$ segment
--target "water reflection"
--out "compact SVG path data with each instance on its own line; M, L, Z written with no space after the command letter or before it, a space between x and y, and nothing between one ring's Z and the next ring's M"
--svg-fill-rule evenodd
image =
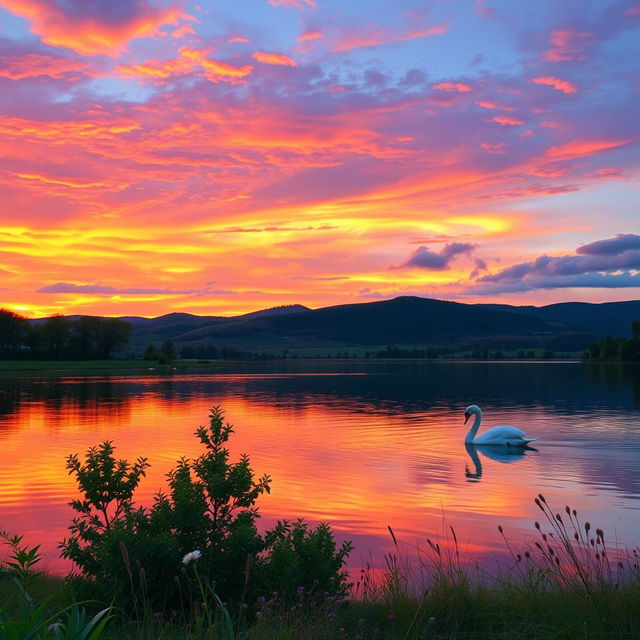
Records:
M280 518L304 517L313 522L330 521L339 539L354 539L358 547L352 561L392 550L386 527L391 524L398 537L413 542L438 537L444 512L470 554L482 557L502 547L495 525L509 526L516 536L525 536L538 515L532 498L542 491L551 503L575 506L595 524L610 523L619 542L634 544L640 504L640 432L637 419L637 372L583 368L580 364L326 362L322 363L281 362L260 363L214 375L177 375L170 377L23 378L0 381L0 528L26 534L31 543L42 543L56 569L56 543L65 536L71 513L66 504L77 492L64 467L65 457L107 439L115 441L117 456L131 460L143 454L153 464L141 486L137 500L148 505L179 457L196 457L201 449L192 432L206 421L210 406L221 404L235 429L230 444L233 459L246 451L257 474L268 473L273 477L272 493L259 502L263 530ZM466 431L460 416L471 397L479 401L496 424L527 424L527 431L541 438L540 451L462 445Z
M481 458L477 452L481 452L483 456L491 460L504 464L510 464L522 459L529 452L538 452L538 449L531 446L521 447L514 447L503 445L477 445L465 443L465 448L470 458L473 465L473 472L468 465L465 465L465 476L469 482L477 482L482 478L483 470Z

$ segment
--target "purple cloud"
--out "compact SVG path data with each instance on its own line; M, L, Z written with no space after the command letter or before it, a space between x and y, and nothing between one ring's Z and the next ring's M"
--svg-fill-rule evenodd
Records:
M587 255L618 255L625 252L640 249L640 235L632 234L617 234L614 238L597 241L581 246L576 249L576 254Z
M407 262L396 268L406 268L415 267L423 269L441 270L447 268L449 264L457 255L465 253L468 254L477 246L473 244L454 242L444 246L440 252L436 253L423 246L418 247L412 254Z
M640 275L632 272L640 268L640 236L632 234L618 234L613 238L601 240L579 247L574 255L554 257L543 255L529 262L512 265L494 274L486 275L478 279L477 283L481 285L481 292L492 293L507 291L522 291L536 289L575 287L599 287L612 288L638 286L640 282ZM484 292L482 285L501 285L497 287L484 287Z

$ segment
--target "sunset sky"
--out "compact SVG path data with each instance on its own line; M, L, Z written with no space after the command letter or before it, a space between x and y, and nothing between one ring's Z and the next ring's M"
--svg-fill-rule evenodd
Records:
M637 299L640 282L640 72L640 2L599 0L351 0L0 0L0 306L34 318L55 313L154 316L173 311L229 316L277 305L299 303L313 308L415 295L458 301L538 304L574 300L594 302Z

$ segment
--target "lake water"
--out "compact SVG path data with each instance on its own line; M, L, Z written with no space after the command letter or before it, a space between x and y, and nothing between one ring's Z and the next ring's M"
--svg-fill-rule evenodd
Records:
M238 363L215 374L132 377L22 377L0 380L0 529L23 534L30 543L42 543L50 571L65 571L55 546L65 536L72 513L66 503L77 495L74 483L65 470L65 457L107 439L114 441L119 457L147 456L153 466L139 488L138 501L149 504L178 457L199 455L201 449L192 431L207 423L210 406L221 405L236 430L229 443L233 459L246 451L257 475L268 473L273 479L271 494L260 497L261 530L282 518L330 522L338 540L351 539L356 545L349 564L354 571L368 563L384 567L384 554L394 550L387 526L392 526L404 554L410 555L453 525L463 551L470 557L491 561L506 554L497 527L500 523L516 548L534 539L533 522L542 516L532 499L540 492L557 511L569 505L621 546L636 546L640 537L640 368L605 365L588 368L578 363L327 361L308 362L291 360L272 363ZM474 402L485 411L482 429L498 424L514 424L539 439L531 452L465 447L464 408Z

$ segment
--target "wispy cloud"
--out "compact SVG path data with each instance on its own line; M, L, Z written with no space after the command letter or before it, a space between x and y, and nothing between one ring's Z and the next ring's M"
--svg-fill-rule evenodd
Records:
M575 84L557 77L551 76L543 76L532 79L532 82L537 84L550 86L559 91L569 94L573 94L578 92L578 88Z
M235 295L241 293L249 293L253 294L260 293L260 291L236 291L232 290L218 289L208 286L203 288L193 289L180 289L145 287L120 287L105 285L99 283L93 284L79 284L63 282L53 284L38 288L37 293L41 293L58 294L63 293L99 295L101 296L142 295L177 296L190 295L200 296L207 295Z
M299 65L293 58L285 54L272 52L265 52L257 51L252 54L252 57L259 62L264 64L286 66L290 66L294 67Z
M344 52L363 47L375 47L392 43L399 42L443 34L447 32L450 27L446 24L439 24L430 27L413 29L400 32L372 25L358 30L354 30L345 32L336 39L331 48L332 52Z

